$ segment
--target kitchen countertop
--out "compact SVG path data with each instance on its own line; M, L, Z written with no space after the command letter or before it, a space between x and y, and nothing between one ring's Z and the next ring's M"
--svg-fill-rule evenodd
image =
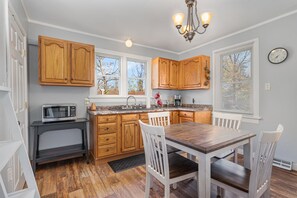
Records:
M159 108L155 107L147 109L146 108L134 110L124 110L111 107L97 107L97 109L96 111L92 111L88 110L88 113L92 115L103 115L122 114L141 113L155 112L170 111L190 111L194 112L201 111L212 111L212 105L184 105L186 106L178 107L165 107Z

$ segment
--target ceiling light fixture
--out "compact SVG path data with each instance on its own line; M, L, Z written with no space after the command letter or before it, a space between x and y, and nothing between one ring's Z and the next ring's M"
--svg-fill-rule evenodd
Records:
M132 47L133 43L132 40L129 39L125 41L126 48L127 47L129 48Z
M197 0L185 0L186 5L187 3L188 11L188 15L186 27L182 25L184 17L184 13L178 13L176 14L172 17L175 25L181 35L183 35L186 40L187 41L191 42L195 35L195 33L202 34L204 33L209 25L211 18L211 14L208 12L202 13L200 17L201 17L201 22L200 21L197 11ZM197 25L194 25L196 21ZM195 8L195 14L194 11L194 6ZM202 21L202 26L201 28L201 23Z

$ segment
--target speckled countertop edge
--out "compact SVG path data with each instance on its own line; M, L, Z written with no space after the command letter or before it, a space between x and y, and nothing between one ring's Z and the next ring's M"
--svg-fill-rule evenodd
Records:
M100 108L96 111L92 111L88 110L88 113L91 115L105 115L122 114L141 113L155 112L170 111L177 111L175 110L184 111L190 111L194 112L201 111L212 111L212 106L210 105L196 105L192 107L188 106L180 107L167 107L150 109L134 110L114 110L106 108L99 109L101 108L99 107Z

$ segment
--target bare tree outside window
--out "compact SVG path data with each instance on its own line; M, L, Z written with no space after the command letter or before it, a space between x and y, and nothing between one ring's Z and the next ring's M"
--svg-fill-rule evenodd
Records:
M101 95L104 90L104 94L109 95L119 95L119 91L120 73L120 58L116 57L100 56L96 55L96 64L97 94Z
M146 76L145 72L146 68L146 64L142 62L134 61L127 61L127 67L128 85L128 95L145 95L145 84Z
M252 113L252 92L253 94L252 85L252 49L245 49L221 55L221 78L220 76L221 84L221 108L226 110L242 112L248 113Z

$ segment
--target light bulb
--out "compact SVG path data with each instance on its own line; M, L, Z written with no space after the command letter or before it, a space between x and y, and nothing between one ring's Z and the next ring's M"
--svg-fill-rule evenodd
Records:
M129 39L125 41L125 43L126 47L130 48L131 46L132 48L133 42Z
M174 23L177 28L180 28L182 25L184 17L184 14L182 13L178 13L174 15L173 14L172 20L173 18Z
M207 12L203 13L201 15L201 20L203 27L205 27L206 28L210 23L212 17L211 13Z

